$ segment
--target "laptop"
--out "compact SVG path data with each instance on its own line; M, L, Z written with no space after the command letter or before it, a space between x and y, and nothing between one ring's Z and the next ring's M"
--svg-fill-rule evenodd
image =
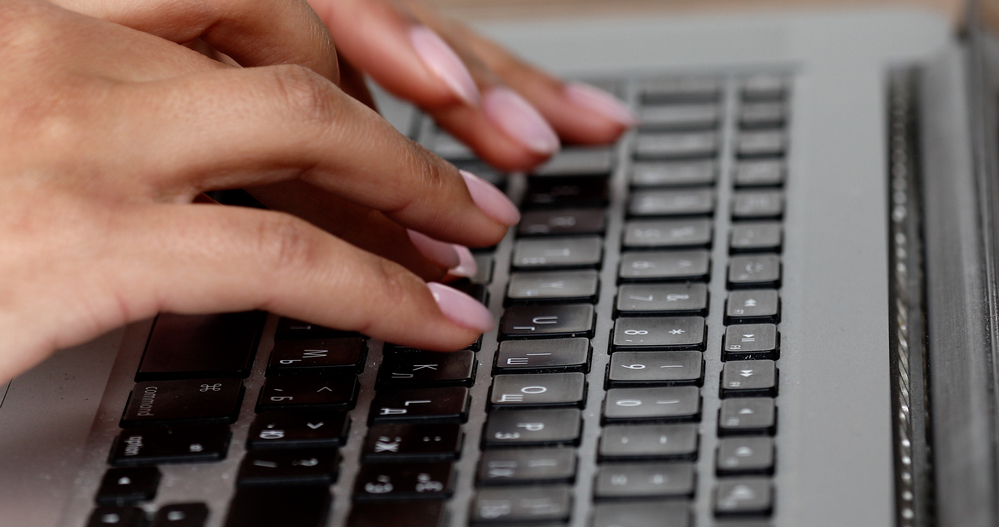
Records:
M480 274L458 286L487 305L500 323L468 349L451 354L429 353L259 312L188 318L164 314L62 352L0 389L0 524L7 526L305 527L594 526L998 526L996 372L999 169L999 41L993 37L999 1L974 2L960 37L940 15L904 8L666 16L572 17L480 23L480 29L530 60L565 77L594 83L629 103L642 123L609 148L568 147L532 174L496 174L417 111L379 92L383 113L404 135L501 186L523 209L523 221L496 247L476 251Z

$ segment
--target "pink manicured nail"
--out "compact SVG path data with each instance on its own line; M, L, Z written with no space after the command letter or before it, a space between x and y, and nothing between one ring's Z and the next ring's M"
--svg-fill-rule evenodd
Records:
M576 103L626 126L633 126L637 124L637 118L625 104L608 93L589 85L581 83L570 83L565 88L565 93L568 98Z
M476 275L478 269L477 264L472 254L468 248L460 245L454 245L453 247L459 258L460 262L458 265L449 269L449 274L460 277L471 277Z
M451 321L464 327L484 333L492 329L495 323L489 311L480 303L471 297L457 290L438 283L428 283L427 285L430 290L442 313Z
M453 92L470 105L475 106L479 104L480 97L478 89L470 73L460 58L448 44L430 28L417 24L410 29L410 39L414 49L426 66L438 76Z
M560 142L556 133L536 109L516 92L504 87L496 87L486 93L483 100L483 110L488 119L508 135L537 153L544 155L550 155L558 151L560 147Z
M412 230L407 230L410 240L423 256L435 263L449 269L459 266L462 262L454 245L436 240L419 232Z
M520 212L504 193L491 184L471 173L464 170L459 170L474 202L487 216L505 225L511 226L517 224L520 220Z

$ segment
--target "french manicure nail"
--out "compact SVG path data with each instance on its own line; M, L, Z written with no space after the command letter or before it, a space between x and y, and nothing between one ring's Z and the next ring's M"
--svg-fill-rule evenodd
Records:
M417 54L428 68L436 75L459 97L469 105L478 106L480 99L479 91L470 73L460 58L448 44L430 28L417 24L410 29L410 41Z
M477 264L470 250L466 247L459 245L452 246L459 258L459 264L449 269L449 274L454 276L470 278L476 275L478 270Z
M494 220L508 226L516 225L520 220L520 214L517 208L502 191L486 181L471 173L464 170L459 171L465 182L473 201L480 209L485 214Z
M457 290L438 283L428 283L427 285L444 316L456 324L477 331L484 333L492 329L495 323L489 311L480 303L471 297Z
M455 268L462 263L455 245L436 240L420 232L412 230L407 230L410 239L413 244L423 256L435 263L449 269Z
M483 98L483 110L488 119L504 132L536 153L548 156L558 151L560 147L559 139L556 133L536 109L522 97L514 91L504 87L497 87L488 91Z
M630 127L637 124L637 119L633 112L623 103L605 91L583 83L569 83L564 89L566 96L575 103L596 112L621 124Z

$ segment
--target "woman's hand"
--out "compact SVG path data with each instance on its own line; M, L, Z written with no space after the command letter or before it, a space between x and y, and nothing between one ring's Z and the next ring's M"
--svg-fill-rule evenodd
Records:
M227 66L159 36L68 11L39 0L8 0L0 4L0 47L6 62L0 89L0 264L0 378L8 378L32 366L54 349L80 343L111 328L161 312L199 313L261 309L416 347L441 350L461 348L493 325L487 310L470 298L438 284L427 285L419 276L384 258L358 248L298 218L279 212L191 203L205 190L289 183L331 198L361 222L368 235L388 239L410 230L451 244L494 245L519 218L515 207L494 188L444 162L402 136L367 107L342 92L329 78L336 78L336 59L326 28L309 10L271 14L272 33L256 34L242 25L213 24L233 42L274 42L266 50L247 43L245 56L226 50L243 61L303 63L246 69ZM153 31L182 39L188 21L176 20ZM300 47L282 45L292 37L308 43ZM435 271L432 262L422 259L427 273ZM417 252L412 242L402 251Z

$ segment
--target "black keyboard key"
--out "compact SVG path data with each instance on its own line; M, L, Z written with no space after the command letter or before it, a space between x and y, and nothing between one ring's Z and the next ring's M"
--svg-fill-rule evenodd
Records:
M737 191L733 196L731 216L733 220L749 220L780 219L784 213L784 204L783 193L779 191Z
M623 317L616 320L612 340L615 350L703 350L706 338L706 329L703 317Z
M616 303L616 310L620 315L706 315L708 307L708 294L706 285L702 283L667 283L663 284L627 284L619 287Z
M676 387L628 388L615 388L607 391L604 406L604 422L625 421L663 421L696 420L700 417L701 403L699 388L692 386L680 386Z
M136 381L201 377L246 377L251 367L264 315L261 311L212 315L188 315L162 314L157 317L136 376Z
M290 340L276 341L268 363L267 375L285 374L336 372L359 373L363 367L367 352L367 341L361 338L329 339L305 340Z
M501 342L496 357L496 368L499 373L537 372L576 371L586 372L588 368L591 348L588 338L568 338L566 339L519 340Z
M483 436L483 442L485 447L500 446L551 446L563 444L578 444L582 426L580 409L543 409L541 410L510 410L494 411L489 414Z
M687 220L643 220L629 221L625 227L622 244L626 249L689 248L710 247L712 240L713 229L711 221L706 219L691 219Z
M363 464L355 479L353 496L355 500L375 499L388 500L405 499L446 499L452 495L455 475L451 462L435 462L433 463L387 464Z
M342 446L346 441L350 425L350 420L345 413L336 411L312 410L314 411L270 411L257 414L248 432L247 448L251 450L279 448L283 449L294 448L316 448Z
M577 372L570 373L544 373L513 375L495 375L490 393L490 402L492 406L499 407L581 406L584 402L586 391L585 375Z
M722 400L721 408L719 412L719 418L718 429L719 435L773 435L776 427L776 409L773 398L736 398Z
M145 527L146 523L146 518L145 513L142 509L132 506L123 507L107 505L96 507L88 520L87 527Z
M524 213L518 226L518 236L552 236L598 234L603 234L606 226L605 210L597 208L587 209L569 209L528 211Z
M489 294L488 290L484 285L475 283L466 278L450 282L449 281L449 286L466 294L484 305L488 306Z
M471 401L468 389L464 387L436 387L434 388L422 388L378 391L370 406L369 422L378 423L453 423L465 422Z
M115 466L144 466L171 463L213 462L225 459L231 435L228 425L213 424L194 427L172 428L164 427L140 428L125 430L118 436L112 449L109 462Z
M281 409L307 409L348 410L353 407L357 395L358 387L356 375L296 375L294 376L281 376L268 378L261 389L256 408L258 412Z
M783 103L764 102L760 103L754 103L744 104L740 110L739 115L739 126L744 129L782 128L786 123L787 119L787 108Z
M541 449L505 449L484 451L480 459L477 480L480 485L515 485L572 483L575 479L577 460L574 450L567 448L545 448Z
M516 241L513 251L512 266L519 269L562 269L599 267L602 260L603 246L602 238L595 236L584 236L582 237L524 239Z
M270 485L266 486L249 486L238 488L230 504L225 527L323 527L326 523L332 498L328 487L324 485Z
M760 254L756 255L736 256L731 258L728 271L728 287L732 289L761 288L779 288L781 283L781 264L779 256L772 254Z
M688 384L701 385L704 377L703 356L701 352L693 351L679 351L651 352L644 351L640 352L617 352L612 355L607 373L608 384L617 387L644 385L679 385Z
M655 251L627 252L622 254L618 278L622 281L706 281L710 273L710 256L707 250L688 250L686 251Z
M452 352L435 352L420 350L396 350L384 353L378 379L380 387L438 386L457 385L469 386L473 383L477 364L474 352L467 350Z
M595 302L599 289L599 282L598 273L593 270L580 270L578 271L556 271L525 273L514 273L510 275L507 291L507 304L516 303L535 303L558 302L562 303L583 302Z
M787 138L783 131L753 131L751 132L743 132L739 134L736 140L736 153L739 158L754 158L779 157L784 155L787 148Z
M237 486L257 485L292 484L313 484L329 486L336 481L339 468L340 457L336 448L308 449L249 451L241 462L237 478Z
M720 122L721 114L720 107L716 104L696 104L678 105L668 105L646 106L640 108L638 113L639 129L643 131L668 131L701 130L717 128Z
M741 96L744 101L775 101L785 99L789 90L789 80L784 76L776 74L756 74L743 80L740 89Z
M691 189L689 190L639 190L632 193L628 205L628 213L632 216L700 216L713 214L715 205L715 197L713 189Z
M726 303L725 320L726 324L761 323L775 323L779 321L780 307L779 293L775 290L739 290L730 292Z
M628 499L684 497L693 495L695 484L695 467L689 463L642 462L643 463L605 464L599 467L594 487L594 498L599 499Z
M772 324L747 324L729 326L726 330L723 343L723 359L727 360L772 359L778 358L780 338L776 326Z
M274 340L305 339L348 338L362 336L357 333L339 330L322 326L291 318L282 317L278 323Z
M570 518L572 505L572 492L568 486L546 486L538 487L488 488L479 490L473 499L471 511L471 519L473 523L536 521L566 521Z
M701 160L699 161L662 162L635 162L631 170L630 183L633 187L670 187L709 186L714 184L718 173L718 166L716 162L711 160Z
M614 169L615 153L610 147L566 147L545 163L533 170L531 177L558 177L562 176L579 177L609 177Z
M160 471L155 467L129 467L125 468L110 468L103 477L95 499L98 504L105 505L116 505L121 506L154 500L161 477Z
M767 516L772 513L773 505L773 490L771 480L764 478L740 478L729 480L721 480L715 490L715 516L722 516Z
M740 161L736 166L733 175L733 183L736 188L757 187L779 187L784 184L787 170L784 162L780 160L748 160Z
M390 501L360 501L353 504L347 523L347 527L447 527L449 517L443 500L422 499L424 500Z
M568 305L515 306L506 309L500 324L500 333L503 338L541 338L564 337L592 337L595 323L595 314L593 306L589 304Z
M778 371L773 360L748 360L746 361L732 361L724 363L721 379L721 393L723 397L770 396L775 396L777 392L777 379Z
M492 256L488 254L475 254L473 256L477 265L477 274L469 279L474 283L486 285L491 283L495 261Z
M524 199L523 208L565 208L598 207L606 206L609 200L609 191L607 179L602 177L532 177L528 179L528 186Z
M635 151L635 158L643 160L665 160L711 158L718 154L721 143L719 136L716 132L692 132L690 133L677 133L643 134L637 136Z
M758 474L772 474L774 469L775 446L772 437L730 437L720 439L716 457L716 471L719 476Z
M730 232L729 247L731 253L767 252L778 253L782 250L783 232L781 224L776 222L733 224Z
M675 77L671 78L644 81L640 87L641 103L648 104L683 103L718 101L721 95L722 84L719 79L711 77Z
M152 527L202 527L206 524L209 513L208 507L203 503L178 503L163 506L157 512L153 522Z
M698 451L698 432L696 424L659 424L655 425L618 425L608 426L603 429L598 452L601 460L616 461L651 459L696 459Z
M595 505L591 527L690 527L692 523L689 507L685 501L669 500L671 501L650 501L619 503L602 503Z
M244 390L242 380L234 378L215 378L211 379L147 381L135 384L120 422L123 428L164 424L210 423L214 422L229 423L234 421L238 412Z
M458 458L461 451L463 436L460 424L393 424L391 425L376 425L369 427L362 450L362 462L403 462L449 460Z

